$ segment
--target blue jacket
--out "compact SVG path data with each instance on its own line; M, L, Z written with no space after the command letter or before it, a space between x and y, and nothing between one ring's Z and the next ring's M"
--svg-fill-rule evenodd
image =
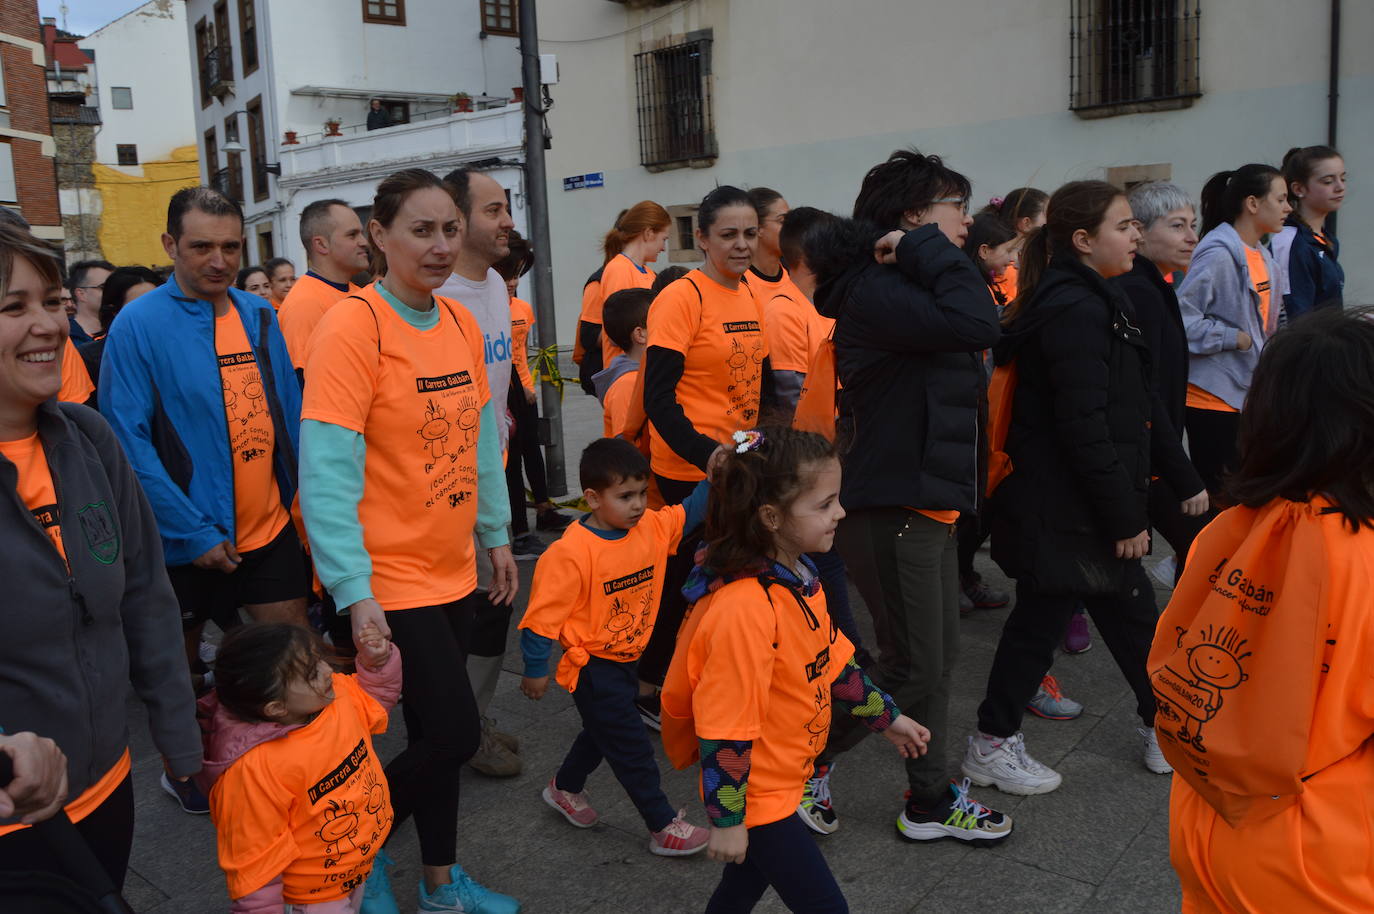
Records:
M1281 287L1286 319L1290 321L1320 307L1343 307L1344 272L1338 261L1339 244L1335 236L1327 235L1320 241L1310 226L1295 214L1290 215L1283 230L1274 237L1271 243L1276 262L1283 279Z
M225 540L235 542L235 502L233 466L214 333L213 305L184 295L173 276L166 284L126 305L113 322L106 342L99 380L100 408L124 448L155 513L168 566L187 565ZM301 390L271 305L257 296L230 288L229 296L243 323L262 376L275 431L274 467L282 502L289 509L296 491L301 399Z

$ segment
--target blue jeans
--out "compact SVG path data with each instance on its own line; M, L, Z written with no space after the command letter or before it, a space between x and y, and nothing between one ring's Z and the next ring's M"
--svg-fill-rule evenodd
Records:
M847 903L814 839L795 813L785 819L748 829L748 849L743 864L726 864L721 880L706 907L706 914L740 914L751 911L771 884L789 910L798 914L848 914Z
M583 729L576 738L555 778L555 787L576 794L584 789L587 778L605 759L633 802L651 832L660 831L672 822L676 814L661 788L659 771L651 742L634 702L638 689L638 664L617 662L593 656L581 671L573 699L583 721Z

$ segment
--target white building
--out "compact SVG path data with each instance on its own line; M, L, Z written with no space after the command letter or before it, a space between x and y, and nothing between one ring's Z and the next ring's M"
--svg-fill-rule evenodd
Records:
M517 226L524 228L520 108L507 102L520 82L513 0L336 0L318 3L253 0L185 0L195 91L193 99L204 179L243 200L250 246L245 262L285 255L304 271L304 252L297 235L299 212L312 200L337 196L366 213L380 178L401 168L419 166L442 174L461 163L493 159L491 174L511 191ZM385 101L394 126L367 131L369 100L375 97ZM470 96L475 112L455 113L459 93Z
M92 88L98 96L102 125L96 136L95 162L141 175L140 163L168 161L174 150L196 144L195 122L191 114L192 72L185 50L185 4L180 0L151 0L86 36L77 46L92 53L98 79Z
M1108 0L962 0L955 2L792 0L547 0L539 5L540 52L558 54L560 80L549 120L553 140L548 169L559 338L570 344L583 281L600 263L597 243L622 208L642 199L656 199L679 218L660 269L672 259L699 260L689 248L692 208L716 183L771 186L792 203L849 212L864 171L901 146L939 153L974 182L976 203L1025 184L1051 191L1066 180L1096 177L1121 183L1166 176L1196 195L1209 175L1253 161L1279 162L1289 147L1326 143L1331 4L1265 0L1176 0L1169 4L1126 4ZM1374 3L1345 3L1340 62L1339 146L1353 181L1338 223L1349 303L1374 303L1374 195L1363 188L1374 181L1374 57L1366 49L1374 30ZM1171 20L1109 23L1098 16L1144 7L1174 12ZM605 186L565 190L564 179L600 173Z

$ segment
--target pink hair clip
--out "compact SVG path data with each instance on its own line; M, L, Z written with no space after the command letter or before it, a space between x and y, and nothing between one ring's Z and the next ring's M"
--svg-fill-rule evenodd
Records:
M1003 207L1005 200L1003 197L991 197L989 200L989 205L999 210Z
M735 452L741 454L758 449L763 443L765 439L763 433L755 430L741 430L733 433L732 440L736 443Z

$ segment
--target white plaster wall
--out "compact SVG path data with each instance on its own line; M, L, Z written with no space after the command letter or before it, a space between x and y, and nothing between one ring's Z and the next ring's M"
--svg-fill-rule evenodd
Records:
M1025 183L1051 190L1068 179L1101 176L1109 166L1171 163L1173 179L1196 195L1210 173L1256 160L1277 163L1290 146L1326 142L1327 4L1294 4L1273 0L1205 0L1202 32L1202 96L1191 109L1084 121L1068 111L1069 5L1065 0L962 0L958 3L912 3L907 0L704 0L634 12L604 0L564 0L540 5L540 52L558 54L562 82L555 89L548 171L559 338L570 345L585 277L600 264L598 241L622 208L646 197L667 205L694 203L718 183L773 186L792 202L848 212L864 171L896 148L911 145L943 155L972 179L977 202ZM720 156L713 168L652 174L639 166L633 59L642 41L713 28L713 99ZM1349 302L1374 303L1374 194L1361 188L1374 177L1374 59L1364 53L1365 37L1374 34L1374 3L1344 5L1340 139L1352 182L1339 226ZM604 171L606 187L564 192L563 177Z
M117 165L116 145L137 143L140 162L166 161L173 149L196 143L196 124L192 110L193 82L189 55L185 52L185 5L184 0L152 0L89 35L78 46L95 52L102 125L96 136L96 162ZM112 105L111 88L124 85L132 90L133 108L117 110Z

